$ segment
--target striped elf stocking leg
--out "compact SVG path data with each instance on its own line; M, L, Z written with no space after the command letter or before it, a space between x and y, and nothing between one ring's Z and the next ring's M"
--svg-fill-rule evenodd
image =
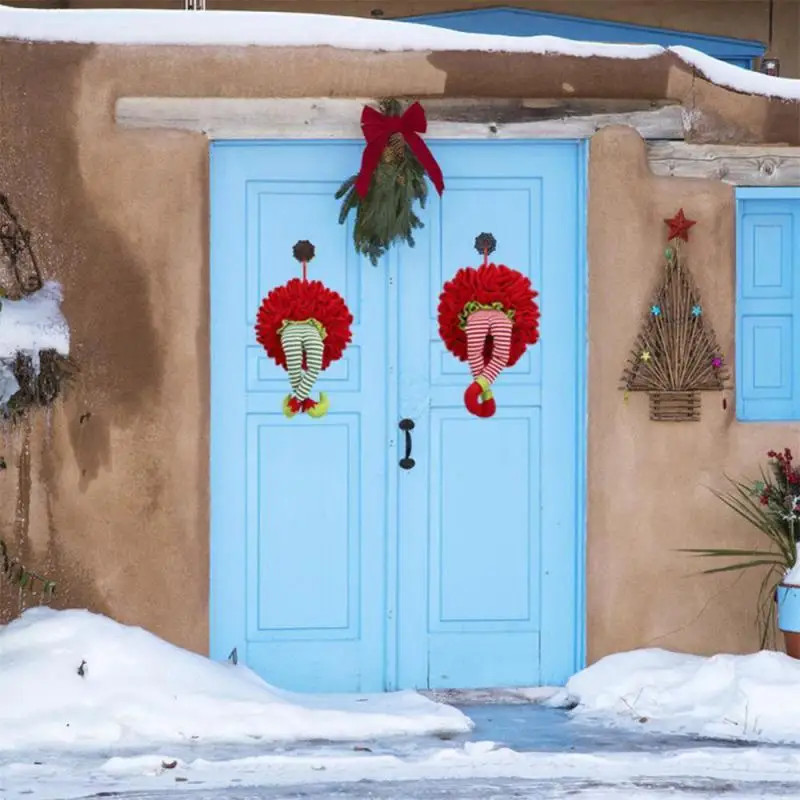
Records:
M291 417L302 411L307 411L311 417L321 417L328 411L327 396L320 392L320 403L315 403L309 396L321 370L323 357L324 345L319 328L311 322L289 322L281 333L281 340L285 355L292 393L284 400L283 409L286 416ZM305 368L302 366L305 355Z
M490 386L508 363L513 323L502 311L485 309L474 312L469 316L466 329L467 343L467 353L471 371L475 380L467 389L464 396L465 405L470 413L483 418L494 416L496 405ZM483 357L487 335L492 335L493 340L492 355L487 363Z

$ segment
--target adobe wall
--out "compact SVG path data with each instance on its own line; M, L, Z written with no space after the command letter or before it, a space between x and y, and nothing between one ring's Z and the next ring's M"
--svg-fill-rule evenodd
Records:
M366 54L319 50L122 48L0 42L0 190L8 194L27 228L46 275L62 281L81 379L62 407L9 435L4 448L10 469L0 476L0 530L26 563L60 581L59 605L89 607L203 653L208 645L208 511L209 347L207 142L201 134L119 130L113 120L114 99L123 95L304 96L461 95L477 90L486 96L546 96L566 73L576 94L601 97L619 81L618 63L479 54L369 53L370 70L360 67ZM590 659L624 648L652 645L703 652L753 649L753 580L690 578L693 566L673 549L713 541L735 545L746 535L700 484L718 484L722 472L751 472L765 449L791 441L795 427L739 426L715 395L706 397L701 423L674 426L648 422L645 398L636 396L626 406L616 386L660 262L665 218L681 205L698 222L688 253L725 352L733 353L733 194L724 184L656 179L647 172L642 141L629 129L607 129L591 145L589 228L590 316L588 599ZM628 74L620 96L689 96L703 88L707 108L737 110L737 130L755 138L770 130L773 106L760 98L736 97L699 81L667 59L657 59ZM16 610L17 596L3 587L0 599L6 617Z
M734 392L704 394L701 422L679 424L650 422L647 394L631 394L626 404L618 387L623 365L636 336L663 261L666 227L663 221L681 207L696 223L683 250L703 300L703 308L730 365L734 358L735 215L733 187L716 181L654 177L648 168L643 140L629 128L606 128L594 137L590 147L588 240L590 265L589 280L588 626L591 658L634 647L655 646L704 654L746 651L757 646L754 611L761 576L736 573L702 577L696 573L711 565L676 552L677 548L763 546L759 539L711 494L708 487L727 489L723 472L735 477L756 476L767 450L794 446L800 425L744 424L736 422Z

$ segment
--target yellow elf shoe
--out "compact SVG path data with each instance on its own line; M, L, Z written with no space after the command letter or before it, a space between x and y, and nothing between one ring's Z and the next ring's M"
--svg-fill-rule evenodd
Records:
M312 407L308 408L306 413L313 418L321 418L329 411L329 401L325 392L320 392L320 400Z
M288 418L292 418L302 410L302 407L293 395L289 394L284 399L282 406L283 413Z

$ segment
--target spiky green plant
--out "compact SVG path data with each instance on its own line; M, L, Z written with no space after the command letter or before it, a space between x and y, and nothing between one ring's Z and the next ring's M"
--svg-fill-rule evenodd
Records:
M746 570L754 568L767 568L760 586L756 618L761 628L761 645L763 649L773 636L776 608L774 600L776 591L786 573L796 564L800 529L800 472L794 468L791 451L787 448L783 452L769 451L769 470L760 469L761 481L747 482L726 477L733 490L725 493L711 488L712 493L741 518L747 521L766 537L766 549L686 548L679 550L700 557L737 560L732 563L703 570L703 575Z
M4 540L0 539L0 573L10 583L17 586L21 589L28 589L33 590L38 582L41 586L42 597L46 600L52 599L56 586L55 582L39 575L25 568L17 561L11 558L8 548Z

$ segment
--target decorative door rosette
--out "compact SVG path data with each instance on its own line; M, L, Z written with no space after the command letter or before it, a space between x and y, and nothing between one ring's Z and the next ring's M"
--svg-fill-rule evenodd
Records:
M302 264L302 279L295 278L273 289L264 299L259 309L255 328L257 340L278 366L287 369L291 391L283 400L283 413L290 418L300 413L306 413L314 419L325 415L329 408L329 401L325 392L320 392L318 402L311 398L312 389L320 373L340 358L352 338L353 317L342 297L319 281L307 279L307 265L314 257L316 248L308 241L298 241L293 248L294 258Z
M468 361L474 380L465 391L464 400L467 410L475 416L486 418L495 415L496 404L491 387L503 369L512 366L521 358L528 346L538 342L540 312L535 300L538 295L527 276L502 264L489 263L488 256L496 250L496 239L489 233L482 233L475 239L475 249L484 256L483 266L462 268L442 289L438 310L439 332L448 350L461 361Z

